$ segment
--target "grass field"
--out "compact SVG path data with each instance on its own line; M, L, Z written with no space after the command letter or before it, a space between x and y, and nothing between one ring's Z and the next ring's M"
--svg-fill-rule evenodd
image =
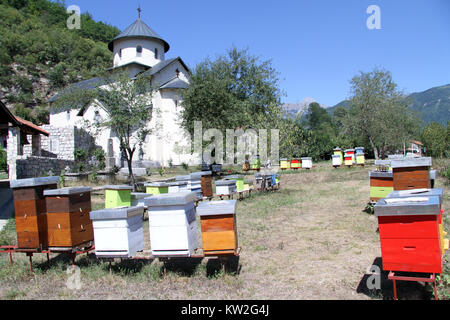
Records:
M348 300L393 299L392 284L383 270L381 277L381 290L369 290L366 284L372 264L382 266L377 222L374 216L364 212L369 196L369 185L368 172L375 167L333 169L329 162L320 163L311 171L287 172L282 174L280 190L263 194L254 193L251 197L238 202L237 209L238 239L242 250L240 257L230 262L224 274L216 259L176 259L165 265L158 260L148 261L116 261L110 267L108 262L96 260L95 254L77 256L76 264L80 267L81 290L69 290L67 284L71 276L66 272L71 263L65 255L51 254L49 264L44 254L34 256L34 275L29 274L28 258L23 254L14 254L14 266L9 266L9 257L5 255L0 256L0 299L226 299L268 299L339 299ZM398 282L398 296L403 299L432 299L431 287L420 283ZM439 293L441 299L450 299L450 266L446 262L446 272L441 277ZM16 241L14 225L12 220L5 230L0 233L0 243ZM444 208L450 203L449 187L445 185L443 179L439 177L435 187L444 188ZM103 207L102 195L93 197L93 209ZM144 224L147 249L150 248L147 220ZM450 230L449 220L445 218L446 230ZM448 161L437 163L440 166L448 165Z

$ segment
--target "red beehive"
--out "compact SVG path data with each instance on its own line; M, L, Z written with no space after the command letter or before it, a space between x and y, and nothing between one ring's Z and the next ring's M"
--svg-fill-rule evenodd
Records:
M440 202L439 197L433 196L428 197L392 198L379 200L375 207L375 214L378 218L383 267L384 271L396 271L429 273L441 273L443 265L442 252L438 217L440 213Z

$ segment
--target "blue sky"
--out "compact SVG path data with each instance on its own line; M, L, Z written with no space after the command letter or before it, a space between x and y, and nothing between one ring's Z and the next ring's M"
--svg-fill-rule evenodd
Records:
M405 93L419 92L433 87L450 83L450 0L314 0L284 0L276 1L254 0L229 0L225 1L203 0L177 0L165 1L131 0L126 1L110 0L65 0L66 6L78 5L82 12L89 11L95 20L106 22L123 30L136 20L138 4L142 6L142 19L172 46L166 58L179 56L192 68L207 57L214 58L234 45L240 48L248 47L251 54L259 56L263 60L270 60L279 74L281 88L286 94L282 101L296 103L309 96L328 106L332 106L349 97L349 80L361 71L371 71L375 66L391 70L394 80ZM366 11L371 4L379 6L381 13L381 30L369 30L365 24L370 15Z

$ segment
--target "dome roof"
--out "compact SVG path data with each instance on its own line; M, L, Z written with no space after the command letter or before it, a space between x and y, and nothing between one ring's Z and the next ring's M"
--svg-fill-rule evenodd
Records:
M168 43L139 18L135 22L113 39L108 45L109 48L112 52L114 49L114 42L120 39L129 38L146 38L159 40L164 44L165 52L169 51L170 47Z

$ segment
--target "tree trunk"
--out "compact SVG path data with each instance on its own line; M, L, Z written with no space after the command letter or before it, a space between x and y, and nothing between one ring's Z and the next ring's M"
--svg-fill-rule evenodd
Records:
M133 188L134 191L136 191L136 184L135 179L132 168L132 161L134 152L130 150L127 150L128 155L127 157L127 161L129 173L129 178L131 181Z
M374 149L375 160L379 160L379 154L378 149L373 142L372 138L370 137L369 136L369 140L371 147L372 145L373 151Z

